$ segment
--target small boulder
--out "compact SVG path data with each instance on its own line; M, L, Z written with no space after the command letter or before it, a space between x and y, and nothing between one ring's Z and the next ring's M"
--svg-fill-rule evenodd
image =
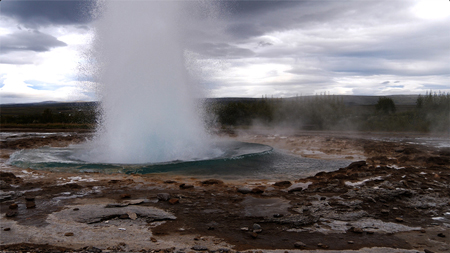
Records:
M170 199L170 194L168 193L158 193L156 197L157 197L157 199L162 201L166 201Z
M179 203L179 199L177 198L171 198L171 200L170 198L168 202L173 205Z
M264 191L265 189L261 187L256 187L252 189L251 192L252 193L256 194L260 194L264 193Z
M189 189L194 188L194 186L190 184L188 184L182 183L184 184L180 184L179 188L182 189Z
M65 236L74 236L74 233L72 232L68 232L63 235Z
M33 196L25 196L25 200L28 201L35 201L35 197Z
M202 181L201 184L204 185L220 185L224 184L224 182L220 180L214 179L210 179L208 180Z
M237 189L238 192L243 194L247 194L253 191L249 188L245 187L240 187L238 188Z
M356 227L352 227L351 230L352 232L362 234L364 232L362 228Z
M10 205L9 208L10 209L18 209L18 204L16 203L14 203Z
M294 243L294 247L297 248L301 249L305 249L307 246L305 243L298 241Z
M123 199L131 198L131 195L127 193L123 194L122 195L121 193L120 198Z
M290 186L293 184L289 181L279 181L275 183L274 186L280 187L284 187L285 188Z
M27 201L26 203L26 207L27 209L31 209L36 207L36 205L34 201Z
M16 210L8 210L10 211L6 212L5 216L8 217L14 217L18 215L18 211Z

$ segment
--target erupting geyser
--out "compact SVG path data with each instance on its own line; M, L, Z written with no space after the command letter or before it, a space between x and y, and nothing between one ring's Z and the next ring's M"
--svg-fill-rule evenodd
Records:
M190 18L183 5L187 2L179 1L105 1L100 4L100 18L96 25L96 36L93 43L92 58L95 62L97 83L99 83L98 94L101 101L101 120L95 137L89 144L89 152L80 155L81 159L91 162L102 163L156 163L177 160L194 160L210 158L219 155L208 137L199 111L200 93L196 86L190 83L185 64L185 39Z

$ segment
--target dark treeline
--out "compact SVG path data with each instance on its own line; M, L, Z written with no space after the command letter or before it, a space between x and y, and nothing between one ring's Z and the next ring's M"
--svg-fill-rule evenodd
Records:
M311 130L391 131L408 132L450 132L450 93L439 93L428 92L417 97L409 96L409 102L402 102L402 98L396 97L397 105L391 97L369 97L322 95L288 98L264 98L258 99L242 98L234 98L210 99L205 103L208 117L208 125L218 127L249 127L255 125L274 127L287 127L296 129ZM16 105L2 105L0 113L1 127L32 127L55 128L94 128L97 121L97 103L92 102L84 103L63 103Z
M73 105L71 104L59 104L50 104L46 105L42 104L34 105L12 105L2 106L1 114L0 120L2 127L31 127L35 126L39 127L60 128L93 128L96 122L96 103L81 103Z
M273 99L265 98L247 101L233 101L225 103L216 103L212 111L217 115L216 119L221 126L228 127L247 127L255 124L273 127L281 126L309 130L343 130L366 131L396 131L405 132L409 131L418 132L445 132L450 131L450 93L437 93L427 92L425 96L419 95L415 104L408 106L402 105L398 107L390 97L380 97L374 105L349 105L345 103L342 96L326 95L320 95L309 97L300 97L284 99Z

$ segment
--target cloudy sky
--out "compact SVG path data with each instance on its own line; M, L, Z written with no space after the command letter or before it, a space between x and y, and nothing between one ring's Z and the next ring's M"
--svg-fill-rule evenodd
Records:
M450 92L450 2L446 0L359 0L341 1L319 0L277 1L214 1L213 19L200 16L189 31L187 50L198 66L199 80L213 97L259 97L263 96L286 97L323 93L353 95L425 94L428 90ZM89 14L94 4L90 1L47 1L1 0L0 5L0 103L21 103L47 101L87 101L98 99L88 84L96 80L85 74L79 75L86 59L85 55L94 36L95 18Z

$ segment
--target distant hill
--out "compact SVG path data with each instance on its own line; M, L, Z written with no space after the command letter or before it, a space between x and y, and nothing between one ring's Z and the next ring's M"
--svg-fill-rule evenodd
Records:
M44 101L46 102L34 103L12 104L4 104L0 105L0 112L2 115L42 113L45 109L50 109L55 112L69 112L75 110L88 110L94 108L98 105L98 102L66 102ZM334 96L340 99L348 106L364 106L375 105L380 97L387 97L392 99L397 106L415 106L418 95L401 95L379 96L366 96L344 95L326 95L329 96ZM225 97L221 98L209 98L205 100L209 103L227 104L231 102L251 102L261 100L261 98L231 97ZM285 98L281 100L312 99L317 96L304 96ZM278 98L266 98L270 100Z
M379 96L370 96L348 95L324 95L332 97L333 96L342 100L346 106L361 106L376 105L380 97L387 97L392 99L396 105L401 106L412 106L416 105L418 95L401 95ZM228 97L222 98L210 98L206 100L209 102L227 103L232 102L249 102L261 100L261 98L250 98ZM284 98L281 100L288 100L309 99L313 99L319 95L313 95L309 96L303 96ZM266 98L269 99L277 99L275 98Z

